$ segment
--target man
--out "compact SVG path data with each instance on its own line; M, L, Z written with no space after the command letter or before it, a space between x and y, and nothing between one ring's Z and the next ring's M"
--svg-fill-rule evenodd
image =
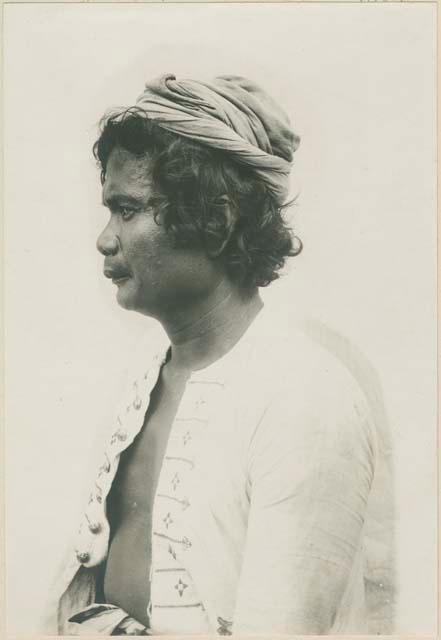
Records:
M94 150L101 167L103 202L111 216L96 245L104 257L104 273L116 286L119 305L157 319L168 337L151 337L147 347L140 346L140 359L110 436L76 543L61 579L55 612L59 634L277 634L371 633L366 596L369 559L365 548L375 515L374 486L381 468L382 440L369 401L345 365L312 340L263 308L258 288L273 282L288 256L298 254L301 244L291 235L282 216L293 154L299 142L283 112L262 89L244 78L228 76L206 83L166 76L147 84L135 107L106 117ZM376 554L386 592L380 607L389 603L388 543Z

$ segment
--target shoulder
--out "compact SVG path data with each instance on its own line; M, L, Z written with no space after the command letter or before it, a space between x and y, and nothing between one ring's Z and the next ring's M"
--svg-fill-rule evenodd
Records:
M269 453L272 449L283 447L300 450L307 446L312 447L319 442L321 446L349 451L360 447L373 452L376 446L376 431L370 403L359 381L338 351L318 340L302 319L288 321L271 313L254 337L255 344L248 365L247 398L245 402L254 407L250 417L250 446L256 451Z
M325 403L329 409L332 404L337 409L354 400L366 405L367 399L360 383L338 349L322 340L310 329L311 325L302 318L285 316L271 311L262 316L252 336L252 344L246 364L246 375L243 379L243 391L260 399L263 407L276 403L289 405L292 413L306 404L311 410L318 402Z

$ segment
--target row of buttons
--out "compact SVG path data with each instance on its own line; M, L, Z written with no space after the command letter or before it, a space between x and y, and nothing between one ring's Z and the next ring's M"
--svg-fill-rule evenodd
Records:
M111 435L110 444L113 445L117 442L126 442L128 435L128 431L124 428L120 415L117 416L118 429ZM143 406L142 399L139 393L138 382L136 379L133 384L134 394L134 399L126 406L126 413L129 413L132 407L138 412ZM91 533L95 535L99 534L103 528L102 524L97 521L91 521L86 513L85 516L88 522L88 528ZM97 490L90 495L89 504L95 499L100 504L102 504L103 498L103 492L101 487L96 481L95 485ZM104 473L109 473L111 469L111 465L109 457L105 452L105 461L101 466L98 473L98 479ZM91 557L90 553L86 551L76 551L76 559L82 564L89 562ZM156 368L154 367L146 371L144 375L144 380L148 381L149 379L153 380ZM153 361L158 365L158 355Z
M127 430L123 428L120 416L117 419L119 427L111 436L110 444L112 445L116 442L126 442L128 435ZM131 404L128 405L126 411L129 412L132 406L137 411L142 407L142 401L139 394L138 383L136 380L133 384L135 396ZM102 530L102 524L97 521L91 521L86 517L88 520L88 527L90 532L95 535L99 534ZM83 564L90 560L90 553L83 551L79 551L75 553L78 561ZM100 468L99 476L103 472L110 473L111 465L108 457L106 454L106 460ZM98 503L102 504L102 488L96 483L97 491L94 496L92 495L90 501L95 497ZM198 398L195 402L194 407L197 413L203 408L206 403L202 398ZM192 434L188 431L183 436L183 442L184 446L191 440ZM178 474L175 474L173 485L175 491L180 480ZM151 369L144 374L144 380L146 380L153 374ZM184 508L189 506L188 499L184 499L185 504Z

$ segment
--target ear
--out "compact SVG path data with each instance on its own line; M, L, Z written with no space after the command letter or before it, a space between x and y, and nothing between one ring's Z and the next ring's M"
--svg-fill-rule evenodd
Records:
M227 196L221 196L216 199L216 205L220 216L224 217L223 223L225 234L222 242L214 247L207 246L207 252L210 258L218 258L224 251L230 240L236 225L237 217L233 209Z

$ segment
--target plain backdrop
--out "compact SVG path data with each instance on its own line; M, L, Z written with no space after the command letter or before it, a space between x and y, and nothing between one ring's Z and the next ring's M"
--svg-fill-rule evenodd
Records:
M250 76L267 88L284 106L302 140L294 162L292 194L300 194L293 214L295 227L305 246L302 256L294 259L284 278L264 293L268 303L289 305L321 319L351 339L366 354L381 376L395 442L397 465L399 595L397 633L436 633L436 285L435 4L296 4L268 4L39 4L5 5L5 152L6 466L7 619L9 633L33 633L52 576L77 525L99 433L109 425L127 365L138 340L153 321L117 308L114 287L102 277L102 260L95 248L95 239L108 217L101 205L98 172L91 154L100 116L110 107L133 104L146 80L164 72L201 78L226 73Z

